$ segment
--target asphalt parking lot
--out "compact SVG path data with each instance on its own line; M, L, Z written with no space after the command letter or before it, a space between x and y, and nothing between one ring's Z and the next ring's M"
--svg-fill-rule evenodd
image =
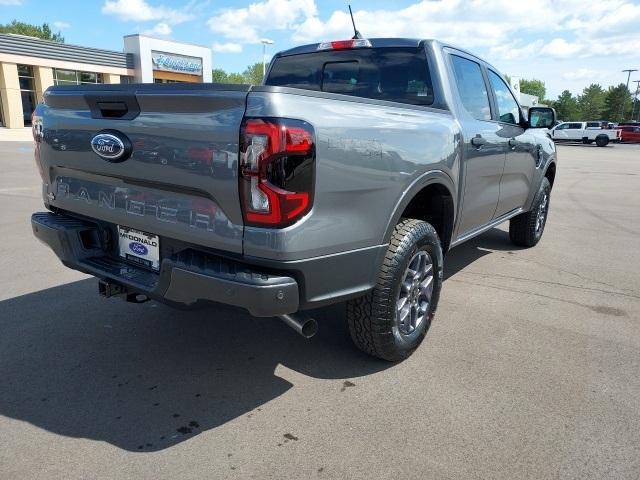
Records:
M320 334L306 341L276 319L257 319L227 307L182 312L151 302L139 305L99 298L95 280L62 267L53 254L31 236L29 214L42 209L39 182L29 143L7 142L0 144L0 424L0 479L222 478L435 479L640 479L640 145L560 146L558 172L551 200L551 212L543 239L535 249L522 250L510 245L504 225L451 251L445 262L446 279L435 322L423 346L407 361L393 366L356 352L346 335L343 312L338 306L317 311Z

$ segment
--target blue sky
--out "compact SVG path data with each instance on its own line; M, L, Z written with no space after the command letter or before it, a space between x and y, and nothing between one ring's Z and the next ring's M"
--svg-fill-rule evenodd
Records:
M640 68L640 0L538 0L531 2L508 0L434 0L367 1L351 0L359 30L366 36L402 36L440 39L452 42L479 54L505 73L525 78L538 78L545 81L550 96L555 97L565 88L577 94L589 83L599 83L605 86L626 81L623 68ZM297 45L329 39L348 38L352 33L345 2L329 0L88 0L0 0L0 24L16 19L37 24L47 22L63 33L67 43L117 50L122 50L122 35L144 32L153 36L206 45L213 48L213 65L228 71L241 71L249 64L262 60L261 38L267 38L276 42L269 48L271 53Z

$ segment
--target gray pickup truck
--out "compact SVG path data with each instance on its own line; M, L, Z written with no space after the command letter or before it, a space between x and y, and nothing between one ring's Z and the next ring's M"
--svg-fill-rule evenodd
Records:
M396 39L356 39L303 46L276 54L262 86L199 84L53 86L33 115L36 160L43 182L43 200L48 211L32 214L34 235L50 247L67 267L99 277L99 293L138 302L154 299L175 305L217 302L244 308L257 317L278 316L304 336L314 335L318 325L305 310L344 301L351 336L360 350L393 362L407 357L423 340L434 314L442 288L444 254L451 248L509 219L511 241L527 248L537 244L544 230L557 163L554 143L545 132L556 121L553 109L532 107L526 117L507 84L495 68L470 53L432 40Z

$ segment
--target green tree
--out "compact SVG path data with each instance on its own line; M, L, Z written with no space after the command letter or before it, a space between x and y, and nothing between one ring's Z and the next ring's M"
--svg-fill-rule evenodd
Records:
M250 84L257 85L262 84L263 78L263 67L262 63L255 63L255 64L248 66L243 73L228 73L222 69L212 69L212 82L215 83L242 84Z
M523 93L537 96L540 102L542 102L545 100L546 92L545 82L537 79L520 79L520 91Z
M564 90L555 102L553 102L553 106L556 110L558 118L564 121L574 121L580 119L580 112L577 99L573 96L569 90Z
M212 69L212 82L215 83L238 84L244 84L248 83L248 81L243 74L237 73L228 73L222 69Z
M262 61L254 64L247 67L243 73L245 79L245 83L256 85L262 84L263 80L263 66Z
M623 121L631 118L631 114L633 102L633 96L626 86L622 83L615 87L610 86L605 94L603 118L610 121ZM621 111L623 107L623 102L625 105L624 112Z
M605 93L602 87L598 84L591 84L583 90L582 94L578 96L578 104L580 115L582 120L597 120L601 119L605 104Z
M247 83L247 82L245 78L242 74L238 73L229 73L227 79L227 83L236 84L243 84Z
M222 69L213 69L212 72L212 82L215 83L229 83L228 80L228 74Z
M57 42L64 43L64 39L60 32L54 33L52 32L50 27L47 23L43 23L42 26L38 26L14 20L10 23L6 24L0 24L0 33L11 33L34 37Z

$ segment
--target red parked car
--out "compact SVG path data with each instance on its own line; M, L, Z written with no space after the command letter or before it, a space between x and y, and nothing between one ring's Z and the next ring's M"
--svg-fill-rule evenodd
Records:
M621 131L621 142L640 143L640 126L620 126L616 127Z

